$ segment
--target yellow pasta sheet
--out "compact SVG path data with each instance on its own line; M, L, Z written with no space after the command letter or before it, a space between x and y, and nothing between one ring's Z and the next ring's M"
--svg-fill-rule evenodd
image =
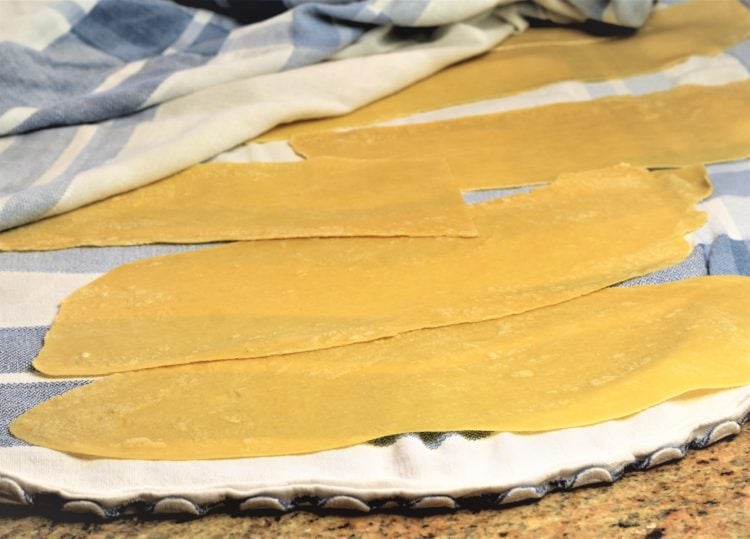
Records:
M144 260L122 266L73 293L63 302L34 366L49 375L92 375L208 360L267 356L369 341L413 330L496 318L563 301L681 261L691 250L683 235L704 223L705 215L692 206L711 191L702 166L654 175L641 168L622 166L564 176L548 187L472 207L479 238L348 238L240 243Z
M292 163L209 164L199 165L154 184L60 215L0 233L0 250L42 250L81 246L124 245L155 243L197 243L224 240L249 240L306 237L371 236L476 236L476 229L446 164L440 160L382 160L362 161L327 157Z
M573 28L538 28L510 38L484 56L456 65L399 92L346 115L328 119L299 122L278 127L255 140L286 139L300 134L361 126L449 106L505 96L566 80L591 81L622 78L661 69L694 55L713 55L750 36L750 10L744 8L738 0L705 0L691 2L655 11L645 26L632 36L608 37L589 36Z
M693 390L750 385L750 277L725 276L699 278L665 285L606 289L578 299L498 320L419 331L375 342L259 360L236 360L165 368L114 375L55 398L27 412L12 424L11 433L29 443L84 455L147 459L199 459L303 453L348 446L383 436L409 432L470 430L527 432L581 426L623 417Z
M706 163L750 157L750 80L721 86L711 87L688 85L668 91L639 96L616 96L585 102L559 104L432 123L302 135L291 140L295 150L307 157L326 155L356 158L398 157L412 155L440 157L448 160L460 189L476 189L531 184L549 181L561 173L597 168L623 162L650 167L682 166L692 163Z

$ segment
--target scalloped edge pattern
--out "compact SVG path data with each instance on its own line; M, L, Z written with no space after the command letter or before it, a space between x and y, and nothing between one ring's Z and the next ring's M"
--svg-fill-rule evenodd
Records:
M258 495L240 500L227 498L200 505L181 495L167 496L155 502L145 503L136 498L113 508L107 508L95 500L85 499L68 500L54 494L43 493L32 496L15 481L6 477L0 477L0 505L9 504L36 507L47 510L81 514L106 519L135 514L146 515L184 515L201 516L222 506L243 512L274 512L279 513L308 509L336 512L368 513L375 511L450 511L465 508L496 508L540 498L554 491L568 491L584 486L613 483L628 473L646 470L662 464L683 458L689 450L700 450L728 437L738 434L750 418L750 412L740 419L720 421L709 428L705 434L679 446L664 446L643 457L616 469L610 469L605 466L587 466L573 474L548 480L538 485L520 485L500 492L456 497L437 493L413 498L393 497L365 500L349 495L314 496L304 495L288 500L269 495Z

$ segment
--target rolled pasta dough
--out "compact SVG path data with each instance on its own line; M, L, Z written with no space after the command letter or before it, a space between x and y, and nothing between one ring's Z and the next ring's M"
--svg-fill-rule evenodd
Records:
M139 261L121 266L65 298L34 366L49 375L93 375L209 360L259 357L325 348L378 339L418 329L493 319L564 301L681 261L692 249L682 236L705 222L705 215L692 206L711 191L702 166L656 174L626 164L562 177L548 187L471 207L479 238L346 238L239 243Z
M623 417L693 390L732 387L750 383L750 277L725 276L700 278L663 285L607 289L564 303L497 320L418 331L374 342L264 359L204 363L114 375L55 398L27 412L12 424L11 433L27 442L74 453L104 457L151 459L205 459L304 453L352 445L386 435L408 432L471 430L529 432L575 427Z

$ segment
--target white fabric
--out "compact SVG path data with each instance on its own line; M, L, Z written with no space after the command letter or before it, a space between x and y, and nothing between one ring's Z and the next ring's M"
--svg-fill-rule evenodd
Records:
M457 497L491 492L500 493L519 486L537 486L553 479L573 477L595 465L616 475L624 466L666 447L680 448L697 437L704 436L711 425L730 419L741 419L750 409L750 386L696 398L670 401L628 418L587 427L529 435L502 434L479 440L467 440L457 435L449 438L436 449L429 449L415 437L406 437L385 448L365 445L301 456L180 462L132 461L101 459L88 460L37 447L10 448L0 451L0 474L15 481L29 494L53 492L69 499L95 500L106 507L115 507L133 500L152 501L176 495L198 504L209 504L226 498L241 499L262 495L290 502L295 496L313 495L323 498L345 494L365 501L380 498L403 497L414 499L429 495Z

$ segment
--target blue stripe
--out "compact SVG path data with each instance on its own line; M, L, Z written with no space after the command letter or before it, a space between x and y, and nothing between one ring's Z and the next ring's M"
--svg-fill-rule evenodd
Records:
M79 127L69 127L43 130L20 136L14 137L13 141L0 155L0 196L6 196L21 192L44 174L59 157L73 139Z
M746 276L750 276L750 241L729 240L729 243L732 255L734 259L738 274Z
M716 238L709 247L708 268L710 275L741 275L750 276L750 241L734 240L725 235L721 235Z
M607 97L614 95L615 93L610 83L606 81L600 82L595 82L583 84L588 94L591 98L596 99Z
M356 34L349 34L350 41L346 41L344 34L332 23L335 19L331 14L331 10L325 10L324 6L314 5L301 5L292 11L292 25L291 34L294 50L284 69L291 69L319 61L329 56L362 35L370 26L360 25ZM344 9L350 17L356 16L360 6L342 5L340 11L336 13L340 18L343 14ZM348 22L354 31L354 23Z
M679 263L670 267L642 276L621 283L615 286L624 287L631 287L635 286L660 284L677 281L690 278L699 277L708 275L708 269L704 246L699 245L695 247L691 253L686 259Z
M129 262L145 258L196 250L217 245L213 244L178 245L153 245L118 247L86 247L52 251L28 252L0 252L0 271L28 272L69 273L103 273Z
M499 189L490 189L466 192L462 193L464 201L470 204L474 204L496 199L530 192L537 188L543 186L521 186L523 187Z
M718 163L708 164L706 168L710 175L717 174L732 173L736 172L740 169L746 169L750 170L750 160L746 159L741 159L733 161L729 161Z
M289 69L320 61L357 40L362 34L376 25L394 25L408 27L416 24L429 3L429 0L411 0L407 2L391 2L382 10L370 10L367 2L357 2L338 4L328 4L321 2L309 3L299 3L292 13L292 27L291 34L294 50L284 69Z
M196 54L204 56L213 56L218 53L229 35L229 30L217 24L209 23L185 50L186 53L192 54Z
M656 92L669 90L673 88L674 84L669 80L667 76L662 73L653 73L625 79L623 81L626 87L630 90L633 95L642 95Z
M42 52L8 41L0 42L0 79L2 83L0 95L0 115L10 109L21 106L37 108L42 108L60 103L76 95L92 91L111 73L122 65L120 61L100 51L88 47L69 33L58 38L49 48ZM11 133L22 132L18 126Z
M162 0L150 0L150 5L142 0L99 0L95 7L89 12L87 16L72 28L71 33L94 48L119 59L125 63L152 57L161 54L179 37L192 20L193 12L176 4Z
M750 71L750 39L734 46L730 48L725 52L735 58L741 63Z
M750 198L750 170L729 172L711 172L709 167L709 174L714 187L714 196L733 196Z
M31 187L19 193L9 200L0 212L0 229L9 228L23 224L39 217L55 206L76 176L85 171L103 164L117 156L138 126L154 116L156 109L147 109L127 117L116 119L100 125L89 144L81 151L67 170L55 179L45 184Z
M21 328L0 328L0 373L17 373L32 372L32 361L40 351L43 343L43 339L48 327L23 327Z

